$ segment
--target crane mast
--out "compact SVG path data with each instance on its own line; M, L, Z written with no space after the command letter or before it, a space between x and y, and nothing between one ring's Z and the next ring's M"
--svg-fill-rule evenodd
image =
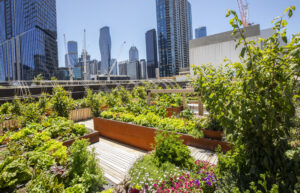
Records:
M84 73L83 71L84 76L84 80L88 80L87 75L87 58L86 43L86 31L84 28L84 33L83 48L83 55L84 69Z
M238 5L241 17L242 22L244 27L246 27L250 24L248 22L249 18L248 18L249 16L248 11L249 13L249 8L247 0L245 4L243 1L244 0L237 0Z
M126 41L124 41L121 46L120 49L118 57L115 61L110 67L109 70L107 80L110 81L110 77L113 70L115 66L116 64L117 66L117 60L120 56L122 52L125 45L126 45Z

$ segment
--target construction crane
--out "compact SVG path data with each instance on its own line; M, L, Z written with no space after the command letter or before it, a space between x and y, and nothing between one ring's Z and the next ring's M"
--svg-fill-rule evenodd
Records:
M67 45L66 36L64 33L64 43L66 55L67 61L66 60L69 72L69 77L70 81L73 81L73 73L70 62L70 56L68 52Z
M83 55L84 69L84 73L83 71L84 76L84 80L88 80L87 71L87 58L86 43L86 31L84 28L84 33L83 48Z
M107 75L108 75L107 78L108 81L110 81L110 77L113 70L115 66L116 64L117 66L117 59L119 59L120 56L122 52L124 47L125 47L126 43L126 41L124 41L121 46L120 49L118 56L114 63L111 65L109 71Z
M238 5L241 17L242 22L244 27L247 27L249 25L248 21L249 17L248 19L249 15L249 8L247 0L246 0L244 4L243 0L237 0Z

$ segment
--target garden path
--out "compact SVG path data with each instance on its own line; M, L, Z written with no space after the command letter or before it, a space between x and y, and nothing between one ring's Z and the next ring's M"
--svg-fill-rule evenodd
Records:
M147 152L115 141L102 137L101 136L99 142L94 144L89 147L94 149L100 165L104 172L104 175L109 182L113 184L119 184L125 177L129 170L137 159L145 155ZM198 148L192 147L188 147L191 151L192 156L197 160L209 161L210 163L215 164L217 163L217 157L215 153L210 151ZM84 125L88 128L93 130L94 127L93 120L89 120L78 123Z

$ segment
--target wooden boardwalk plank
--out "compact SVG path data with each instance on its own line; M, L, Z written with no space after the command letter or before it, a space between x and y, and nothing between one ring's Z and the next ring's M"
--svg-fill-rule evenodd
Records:
M88 148L95 150L96 156L99 161L99 165L103 170L105 178L111 182L115 184L119 184L125 177L130 169L138 158L144 156L147 152L138 149L106 138L100 137L99 142L92 145ZM217 164L217 157L215 153L211 151L206 150L193 147L189 147L191 154L196 160L200 160L207 161L213 164ZM89 129L93 130L94 128L93 120L87 120L89 121L79 122L79 124L85 125Z

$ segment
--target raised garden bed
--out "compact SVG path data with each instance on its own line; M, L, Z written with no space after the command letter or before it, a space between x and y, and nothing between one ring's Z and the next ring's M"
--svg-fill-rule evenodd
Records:
M205 137L208 138L216 139L217 140L221 140L224 134L224 132L222 131L214 131L210 130L202 129L203 132Z
M71 111L70 114L70 119L75 122L87 120L93 118L93 116L90 108L84 108L80 109L76 109Z
M167 115L166 113L167 117L170 117L174 114L178 115L179 113L180 115L181 110L182 112L184 108L182 107L184 106L179 106L181 107L172 107L166 108Z
M133 146L144 150L149 151L153 150L155 143L154 139L156 134L155 133L158 129L147 127L137 125L118 121L100 118L94 118L94 130L99 131L100 136L102 136ZM180 134L183 140L185 145L197 147L213 151L220 145L224 153L231 149L230 144L225 142L214 140L204 138L200 138L196 139L190 135Z
M99 142L99 133L98 131L94 131L90 133L80 137L77 139L89 139L87 140L91 143L89 144L93 144ZM75 141L75 139L70 139L72 140L68 140L64 142L63 141L63 145L68 147L72 145Z

